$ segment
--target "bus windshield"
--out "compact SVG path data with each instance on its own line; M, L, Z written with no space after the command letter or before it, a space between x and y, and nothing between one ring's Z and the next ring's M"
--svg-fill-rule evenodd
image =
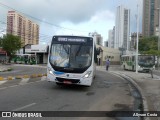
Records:
M52 44L50 54L49 60L52 65L56 67L67 68L73 68L71 69L78 68L85 68L90 66L92 61L92 48L93 50L92 46L80 44Z
M145 55L141 55L139 56L138 57L138 64L143 67L153 67L155 64L155 57L153 56Z

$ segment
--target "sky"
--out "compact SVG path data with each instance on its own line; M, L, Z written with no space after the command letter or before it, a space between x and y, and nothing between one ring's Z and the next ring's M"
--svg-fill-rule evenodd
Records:
M57 34L64 35L88 35L90 31L91 32L95 32L99 33L103 37L103 41L109 40L108 39L108 31L113 28L114 25L115 27L115 22L116 10L119 5L123 5L131 11L131 17L130 15L131 20L130 29L131 32L136 32L136 24L137 4L139 7L139 14L140 18L139 23L140 23L139 27L139 31L141 32L142 14L142 0L20 0L0 0L0 35L6 31L6 26L7 12L10 10L15 10L27 17L38 24L40 27L40 44L44 44L49 43L49 42L52 38L53 35L59 35Z

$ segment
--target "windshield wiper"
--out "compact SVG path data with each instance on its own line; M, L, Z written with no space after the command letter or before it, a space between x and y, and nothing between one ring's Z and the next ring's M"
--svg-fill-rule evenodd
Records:
M79 47L79 48L76 53L76 55L77 57L79 52L80 52L82 45L82 43Z
M69 49L67 52L67 48L66 50L63 44L63 48L68 55L69 53Z

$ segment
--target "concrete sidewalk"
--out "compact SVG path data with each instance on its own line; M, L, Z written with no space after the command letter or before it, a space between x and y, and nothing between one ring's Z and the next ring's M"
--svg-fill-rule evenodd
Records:
M6 65L0 64L0 72L2 72L10 70L12 67L13 66L25 66L30 67L28 66L36 67L47 68L47 64L41 64L33 65L19 64L12 64Z
M3 65L5 64L0 64L0 81L3 80L12 80L17 79L30 78L34 78L39 77L46 76L46 72L44 73L40 72L42 73L39 72L31 74L25 73L18 73L17 71L17 74L13 73L17 70L14 70L14 66L25 67L31 67L31 66L35 68L47 68L47 66L45 65L32 65L18 64L11 64Z
M11 70L11 65L6 65L0 64L0 72L8 71Z
M105 70L105 66L97 66L97 70L104 71L111 73L116 73L121 75L125 75L127 77L133 78L132 79L135 83L136 87L140 88L141 91L140 91L143 95L141 96L144 96L146 100L148 107L148 111L160 111L160 76L159 76L157 75L153 75L153 79L150 73L138 73L131 71L127 71L121 70L123 69L119 67L121 66L111 66L108 71ZM159 74L160 75L160 71L159 72L158 70Z

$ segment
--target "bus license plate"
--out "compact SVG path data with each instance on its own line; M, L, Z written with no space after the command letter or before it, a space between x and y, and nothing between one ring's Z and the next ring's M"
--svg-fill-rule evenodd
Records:
M64 80L63 83L66 84L72 84L72 82L70 81Z

